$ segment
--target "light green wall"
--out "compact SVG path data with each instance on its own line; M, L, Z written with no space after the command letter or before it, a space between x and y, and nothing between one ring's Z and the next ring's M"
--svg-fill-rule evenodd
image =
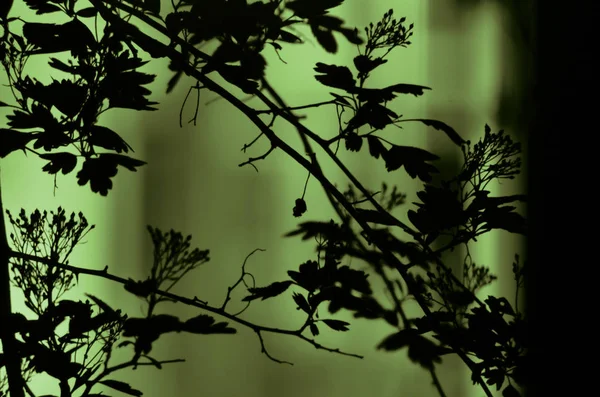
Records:
M109 264L109 271L124 277L142 277L151 260L146 224L194 235L192 241L201 249L211 249L211 259L176 290L182 295L197 296L215 305L221 304L227 287L238 278L242 261L255 248L267 249L252 256L247 265L261 286L284 278L286 271L315 256L313 243L279 237L294 228L298 220L292 216L293 201L302 194L306 173L279 150L257 164L260 172L236 165L268 148L262 140L245 154L239 150L257 135L257 129L223 99L207 106L203 105L215 96L203 90L197 126L190 124L179 129L179 110L188 87L183 80L169 97L163 93L171 76L164 60L154 60L142 70L158 74L152 99L161 103L159 112L109 111L99 121L123 135L139 159L149 162L136 173L121 171L116 179L107 199L78 186L73 175L58 178L59 189L53 197L53 179L41 171L44 162L15 152L1 162L4 206L15 213L22 207L54 209L60 204L69 211L82 211L97 228L73 255L71 262L100 269ZM294 367L276 364L261 354L259 340L252 331L238 327L238 335L200 336L174 335L155 345L153 358L165 359L185 357L188 363L168 365L161 371L152 368L124 371L117 377L143 390L146 397L190 395L283 397L308 396L435 396L429 374L408 361L405 350L393 355L375 350L375 345L392 330L387 324L354 319L343 313L335 318L352 321L351 331L342 334L323 330L318 340L321 344L367 356L363 361L318 350L297 339L265 334L266 346L274 357L295 363ZM481 133L486 122L498 129L494 119L501 60L495 19L498 10L488 6L459 16L461 24L432 18L432 14L451 15L452 0L420 1L354 0L334 11L350 24L361 27L380 18L389 7L415 24L413 43L408 49L396 49L370 81L372 88L394 83L422 84L434 88L423 97L406 96L397 100L390 108L408 117L440 117L469 138ZM317 45L285 46L281 54L287 65L280 62L273 51L266 50L268 79L290 106L296 106L329 99L329 89L316 82L312 68L316 62L350 65L357 50L340 38L340 50L337 56L327 54ZM364 153L349 153L340 148L341 158L368 188L377 190L382 179L398 185L412 203L420 184L400 172L389 175L381 164ZM241 316L256 323L290 329L299 326L303 320L290 297L280 297L268 302L256 302ZM80 291L96 293L133 315L141 315L142 302L131 298L122 288L100 280L82 277ZM445 136L417 125L405 126L404 130L391 129L383 134L398 143L444 150ZM515 241L496 234L476 247L476 256L493 267L510 266ZM464 365L457 360L448 360L447 366L440 368L440 378L449 396L480 394L464 373ZM305 197L309 210L301 220L322 220L335 217L320 188L312 178ZM334 108L320 108L298 113L308 115L306 126L327 137L337 130ZM274 130L302 152L295 130L278 120ZM29 73L46 82L48 69L42 56L30 61ZM194 308L164 304L163 311L187 317L198 314ZM347 182L320 154L326 174L343 187ZM11 14L20 14L26 21L38 19L19 1ZM184 111L184 121L192 117L195 98L191 97ZM35 390L47 393L52 390L41 378ZM3 87L2 100L10 99L10 93ZM382 286L373 275L373 286ZM309 30L302 31L314 42ZM261 108L257 100L248 104ZM238 291L237 299L246 295Z

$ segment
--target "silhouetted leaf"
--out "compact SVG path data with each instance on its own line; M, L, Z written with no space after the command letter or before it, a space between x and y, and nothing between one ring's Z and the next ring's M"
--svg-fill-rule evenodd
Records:
M251 301L255 299L261 298L264 300L277 296L286 291L293 281L284 281L282 282L275 282L265 287L248 288L248 291L252 294L242 299L242 301Z
M379 66L387 62L388 61L380 57L372 59L366 55L361 54L355 57L353 61L355 66L359 73L359 75L366 76L370 72Z
M439 355L440 350L436 344L425 337L421 335L415 334L413 340L412 339L409 346L408 355L409 359L427 369L433 368L433 362L441 363L441 359Z
M437 120L425 119L415 119L415 121L419 121L426 125L434 128L443 132L457 145L461 145L466 142L453 128L442 122Z
M496 209L487 209L479 219L480 222L484 222L486 227L490 229L502 229L509 232L523 235L527 235L526 221L523 216L513 211L514 207L500 207Z
M395 112L381 105L374 102L367 102L366 104L359 108L355 115L348 123L347 130L354 130L359 128L368 123L373 128L378 129L382 129L393 122L398 116Z
M344 137L346 149L351 151L356 152L360 151L363 141L362 137L358 136L359 135L353 132L349 132Z
M285 3L286 7L292 11L298 16L302 18L309 18L325 14L328 9L334 8L342 4L344 0L294 0L296 1L287 2Z
M253 94L257 90L259 86L257 82L247 79L241 66L224 65L219 68L218 72L225 80L241 89L244 93L249 94Z
M293 298L294 300L298 306L298 310L302 309L305 313L310 314L311 310L310 306L308 302L304 296L298 293L293 293Z
M0 128L0 159L5 157L12 152L18 150L23 150L25 154L25 148L30 141L35 138L34 134L30 133L25 133L9 129Z
M403 166L404 166L406 171L413 179L417 177L425 182L429 182L431 178L430 174L438 172L437 168L425 162L439 159L439 157L419 148L404 146L393 145L383 156L385 161L388 172L396 170Z
M42 170L51 174L55 174L61 171L65 175L69 173L74 169L77 164L77 158L74 154L66 152L57 152L59 153L44 154L40 154L39 157L51 161L43 167Z
M150 102L145 96L149 95L153 92L142 86L154 81L155 75L152 75L135 71L121 72L114 71L108 74L101 80L98 94L102 97L107 98L109 102L109 108L125 108L137 110L158 110L150 106L158 103L156 102Z
M315 323L310 323L309 327L311 332L313 336L318 336L319 334L319 330Z
M89 7L81 9L75 13L77 15L84 18L88 18L95 17L97 14L97 10L93 7Z
M515 313L507 299L503 297L498 298L490 295L484 302L485 302L493 313L497 313L501 315L507 314L515 316Z
M87 49L95 49L97 45L95 38L88 28L79 19L74 19L66 23L60 25L49 23L38 23L26 22L23 27L23 34L29 43L40 49L34 52L40 54L61 52L70 50L76 55L82 55L86 53Z
M298 285L304 288L309 291L313 291L319 287L320 283L318 279L319 271L318 262L310 260L303 263L299 266L299 272L289 270L287 273L291 279L295 281ZM286 281L290 284L292 282Z
M84 104L88 94L88 89L69 80L58 81L53 79L53 82L46 89L51 93L56 93L60 91L61 95L54 95L52 103L59 111L70 118L76 116L82 108L82 104Z
M55 120L49 110L37 104L33 104L31 113L26 113L15 109L13 115L8 115L6 119L9 119L8 126L17 129L26 129L39 127L43 127L49 118L55 121Z
M330 92L330 94L337 100L335 101L341 105L344 105L351 106L351 105L346 98L337 94Z
M345 241L353 237L349 234L332 220L328 222L310 221L301 223L298 229L285 234L284 237L290 237L298 235L303 235L301 240L306 240L320 235L323 238L333 241Z
M229 328L228 323L224 322L215 323L215 319L211 316L203 314L194 317L187 320L183 325L182 330L188 332L198 334L234 334L238 331L234 328Z
M336 40L333 34L333 26L340 26L336 23L342 24L342 20L331 16L323 15L325 16L312 18L310 22L311 31L321 46L329 53L333 54L337 53L338 47Z
M141 391L134 389L127 383L121 381L113 380L101 380L98 382L126 394L134 396L142 396L143 394Z
M58 11L62 11L58 6L51 4L49 0L24 0L27 6L31 9L36 11L36 15L46 14Z
M299 217L303 215L307 210L307 206L305 201L301 198L295 200L295 205L293 208L293 216L295 217Z
M378 349L382 349L386 351L395 351L411 344L418 335L415 329L409 328L404 329L389 335L380 342L377 347Z
M81 169L77 174L78 183L81 187L90 182L90 186L93 192L106 196L112 187L112 183L111 178L115 176L118 171L117 166L120 165L125 167L132 171L136 170L135 168L147 163L121 155L107 153L103 153L97 158L86 158Z
M409 84L396 84L388 87L379 89L369 88L357 88L353 90L358 94L358 100L361 102L382 103L391 101L396 97L395 93L408 94L412 94L416 96L422 95L424 89L431 89L428 87Z
M160 0L144 0L142 7L146 10L157 15L159 15L160 14L161 4Z
M129 150L133 150L118 134L111 129L107 127L95 125L92 125L89 132L88 143L95 146L99 146L103 148L115 151L118 153L125 152L126 154Z
M48 63L52 68L71 74L75 74L77 70L77 66L68 65L54 57L51 57L49 62Z
M85 295L88 297L105 312L109 312L112 313L116 311L110 307L110 306L100 299L95 296L91 294L86 293Z
M377 159L380 155L384 156L386 154L387 150L383 145L379 138L377 136L373 135L369 135L368 134L367 139L369 146L369 151L372 157L376 158Z
M124 285L124 289L129 292L139 297L146 298L156 290L157 286L156 281L151 278L147 278L146 280L140 281L136 281L132 279L128 279L128 280Z
M356 83L351 72L347 67L343 66L330 65L319 62L317 62L314 70L318 73L322 73L322 75L315 75L315 78L324 85L336 88L340 88L349 91L353 89Z
M347 266L341 266L335 274L336 280L340 282L343 289L350 289L367 294L371 294L372 292L371 288L367 280L368 276L364 271L353 269Z
M349 329L348 327L350 324L344 321L338 320L329 319L325 319L321 321L323 322L332 329L338 331L348 331Z
M293 34L289 32L284 30L280 30L279 33L279 40L290 43L301 43L302 41L300 38Z
M486 382L489 385L496 385L496 390L500 390L500 389L504 383L505 379L505 375L503 370L499 369L490 369L488 368L481 374L487 379Z

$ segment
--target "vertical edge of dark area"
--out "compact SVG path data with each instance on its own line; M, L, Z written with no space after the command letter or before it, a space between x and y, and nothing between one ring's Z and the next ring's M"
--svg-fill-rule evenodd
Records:
M535 66L536 70L535 99L528 111L534 112L528 143L529 194L528 217L530 224L528 239L528 270L526 276L527 309L529 321L528 338L531 344L529 369L530 381L526 396L573 395L588 388L594 389L596 375L585 373L593 369L582 360L596 361L592 340L597 333L585 325L591 321L588 305L596 300L589 296L598 289L597 280L592 274L597 266L593 249L598 243L585 238L595 238L596 226L593 222L596 205L588 206L586 200L597 200L595 175L598 161L597 126L595 119L598 113L595 85L597 61L591 61L598 52L598 42L590 32L598 28L597 15L585 2L568 3L536 0Z

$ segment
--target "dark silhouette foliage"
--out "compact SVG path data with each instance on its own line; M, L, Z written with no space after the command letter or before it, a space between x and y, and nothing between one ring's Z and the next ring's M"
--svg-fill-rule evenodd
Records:
M292 215L298 218L309 212L310 204L304 198L310 176L318 180L340 219L338 221L304 221L284 236L316 242L316 258L299 260L298 268L287 272L287 278L256 285L254 276L245 270L246 256L239 279L229 288L222 306L171 293L172 286L209 259L209 250L191 249L191 237L147 226L154 247L154 263L146 280L125 279L109 272L68 265L69 253L94 226L80 213L69 217L61 206L56 213L36 210L29 215L22 209L16 219L6 210L14 232L1 244L0 266L13 276L9 280L23 292L32 318L11 311L10 301L2 303L2 354L0 354L0 369L5 369L6 378L0 378L0 395L9 389L12 397L22 397L27 383L35 373L44 372L59 381L61 396L100 396L95 389L100 384L128 395L141 396L143 392L122 381L110 379L111 374L123 368L151 365L161 369L163 365L184 360L162 361L151 356L153 345L164 334L186 332L200 335L237 333L237 327L250 327L258 335L262 350L271 361L292 364L275 358L264 348L264 333L280 333L297 337L317 348L353 357L363 357L319 344L315 339L324 329L342 333L350 330L351 324L332 317L343 309L360 318L386 321L395 330L381 341L376 348L391 352L406 348L409 359L432 373L445 355L458 354L471 372L473 383L491 396L489 387L502 388L504 397L518 396L528 383L526 318L516 309L524 269L517 255L512 267L518 287L515 302L491 296L481 302L475 294L496 277L485 266L473 263L469 254L464 259L462 278L457 276L442 262L442 253L477 241L477 237L497 228L511 233L527 234L526 220L516 211L516 203L526 201L525 195L493 197L486 188L493 180L512 179L519 174L521 146L502 130L495 133L485 124L482 138L472 146L452 127L438 120L405 118L387 107L399 95L423 96L430 88L398 82L383 88L365 88L365 82L395 47L408 47L414 26L389 11L364 29L366 39L331 13L343 0L263 0L250 4L246 0L184 0L172 4L173 10L162 10L160 0L24 0L38 15L62 13L72 20L63 24L27 22L10 16L10 3L3 2L0 17L5 31L0 44L0 58L16 102L16 107L0 101L0 106L9 107L7 128L0 129L0 158L22 151L47 162L41 170L53 176L74 173L79 185L106 196L113 187L112 181L122 167L132 172L147 163L130 155L135 150L114 130L97 124L99 114L114 108L155 111L148 87L155 76L137 70L149 62L139 52L146 52L151 58L169 58L169 70L174 73L167 85L168 94L184 74L195 77L198 96L201 88L216 92L242 112L261 130L261 134L243 148L244 153L261 137L270 141L270 150L239 165L250 165L265 159L275 148L282 150L308 171L302 196L295 200ZM280 53L286 45L303 43L292 25L305 24L324 51L336 54L341 39L360 48L351 66L316 63L314 79L333 90L331 100L294 108L287 106L265 79L265 47ZM384 183L378 192L370 192L337 159L330 147L341 143L350 152L366 151L390 172L402 171L424 183L414 210L407 211L411 226L402 222L391 212L405 203L406 195ZM435 179L438 156L420 148L393 143L384 137L384 129L404 122L419 122L439 132L463 154L463 164L456 176ZM255 300L291 299L306 316L304 324L295 331L258 326L227 310L232 291L244 283L246 308ZM75 285L81 273L121 283L126 291L147 302L146 316L132 318L88 293L84 301L62 299L61 296ZM339 132L333 138L323 139L300 123L292 110L335 104L352 115L346 123L339 119ZM50 56L48 66L72 76L46 84L24 74L23 67L29 57L69 52L68 64ZM281 139L257 115L264 112L286 120L297 128L310 162ZM352 182L344 193L325 178L310 143L319 145ZM382 280L393 299L393 308L377 301L366 271L353 269L346 263L352 257L367 262ZM184 320L170 314L155 314L157 304L167 301L194 306L212 314L202 314ZM258 97L269 109L253 110L210 78L216 73L241 92ZM123 15L132 15L169 40L168 45L144 33ZM115 364L111 362L112 349L130 347L131 360ZM404 302L416 301L424 314L412 319L404 311ZM218 48L210 56L195 46L216 39ZM82 21L104 22L103 32L92 32ZM93 350L99 353L75 360L73 352ZM23 35L12 32L13 24L23 22ZM0 291L8 292L9 278L1 280ZM67 320L69 329L59 333L58 326ZM274 102L262 93L265 89L274 98ZM439 395L446 395L436 380ZM58 118L50 111L54 109L62 115Z

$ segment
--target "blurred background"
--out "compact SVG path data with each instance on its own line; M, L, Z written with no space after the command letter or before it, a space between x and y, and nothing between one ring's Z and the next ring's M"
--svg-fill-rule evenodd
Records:
M69 213L81 211L97 227L72 254L70 263L97 269L109 265L109 271L122 277L144 278L151 265L152 251L146 225L193 235L192 246L210 250L210 260L179 284L173 292L207 301L220 307L228 287L238 279L245 256L258 247L267 251L255 253L246 264L260 287L285 278L287 271L316 256L314 242L280 237L302 221L336 219L319 185L311 178L306 192L307 212L300 220L292 216L293 201L302 195L306 175L303 169L278 150L257 163L258 173L250 166L238 167L240 163L269 149L262 139L245 154L240 149L257 135L259 130L231 105L202 89L197 124L185 124L193 117L196 97L192 94L183 109L183 128L179 128L179 114L192 79L182 79L173 93L165 95L166 85L172 75L165 60L153 60L141 70L157 75L150 100L159 101L159 112L111 111L104 113L98 122L118 132L135 150L133 157L149 162L136 173L121 169L107 198L92 193L88 186L78 187L74 175L58 176L56 193L53 178L40 170L45 162L17 151L0 162L4 208L16 215L22 207L29 213L36 208L54 210L60 205ZM349 0L331 12L362 31L369 22L375 23L392 7L396 18L403 16L415 27L410 47L392 50L388 63L377 69L368 82L370 88L404 82L433 88L420 97L402 96L388 106L408 118L435 118L452 126L465 138L475 142L482 136L486 122L494 132L502 128L525 146L529 121L527 107L532 97L532 0ZM158 359L186 358L187 363L167 365L160 371L151 367L120 371L114 377L144 391L144 396L328 396L437 396L428 372L409 362L405 349L392 354L375 350L375 346L393 330L387 323L353 319L343 312L333 317L351 322L350 332L340 333L323 329L316 341L326 346L366 356L362 360L318 350L301 340L265 333L266 349L276 358L295 363L291 366L274 363L261 353L259 340L252 331L238 326L238 335L167 335L155 343L152 356ZM268 62L267 79L291 107L329 100L329 89L313 79L315 62L351 66L358 50L338 35L339 54L326 54L307 29L300 29L307 42L303 45L286 45L280 53L284 64L270 48L263 52ZM515 286L510 268L515 253L523 253L523 240L505 232L489 233L470 249L475 262L487 264L500 280L480 293L506 296L513 302ZM383 180L407 194L407 203L394 214L403 220L422 185L400 171L390 174L366 153L350 153L341 148L340 158L369 190L378 190ZM460 165L460 151L440 132L417 124L404 124L403 131L390 127L382 135L394 142L426 148L446 159L437 166L450 176ZM242 317L257 324L295 330L303 321L289 293L266 302L254 302ZM83 276L70 297L79 298L81 292L94 293L133 316L143 315L144 305L120 287L107 281ZM463 362L448 356L437 371L447 396L480 396L484 393L473 385ZM321 107L296 113L307 115L305 125L323 136L331 137L338 130L334 108ZM58 76L48 65L46 55L32 56L24 71L46 84ZM513 194L525 190L525 177L490 187L493 195ZM278 119L273 130L303 153L296 131ZM18 0L10 13L27 21L48 21L48 16L37 16ZM165 304L157 310L186 318L199 314L196 308ZM317 153L326 175L342 189L347 186L347 180ZM46 395L59 390L41 374L32 387L35 392ZM233 313L244 307L239 300L247 294L239 288L228 306ZM375 275L370 278L381 302L388 302ZM0 86L0 101L14 103L10 89ZM456 252L447 260L461 264L465 252ZM230 90L240 99L246 95L234 88ZM170 11L170 2L163 1L163 12ZM18 291L13 290L13 302L20 302ZM1 73L0 84L7 84L6 73ZM216 47L210 43L202 49L209 52ZM263 109L255 99L247 104Z

